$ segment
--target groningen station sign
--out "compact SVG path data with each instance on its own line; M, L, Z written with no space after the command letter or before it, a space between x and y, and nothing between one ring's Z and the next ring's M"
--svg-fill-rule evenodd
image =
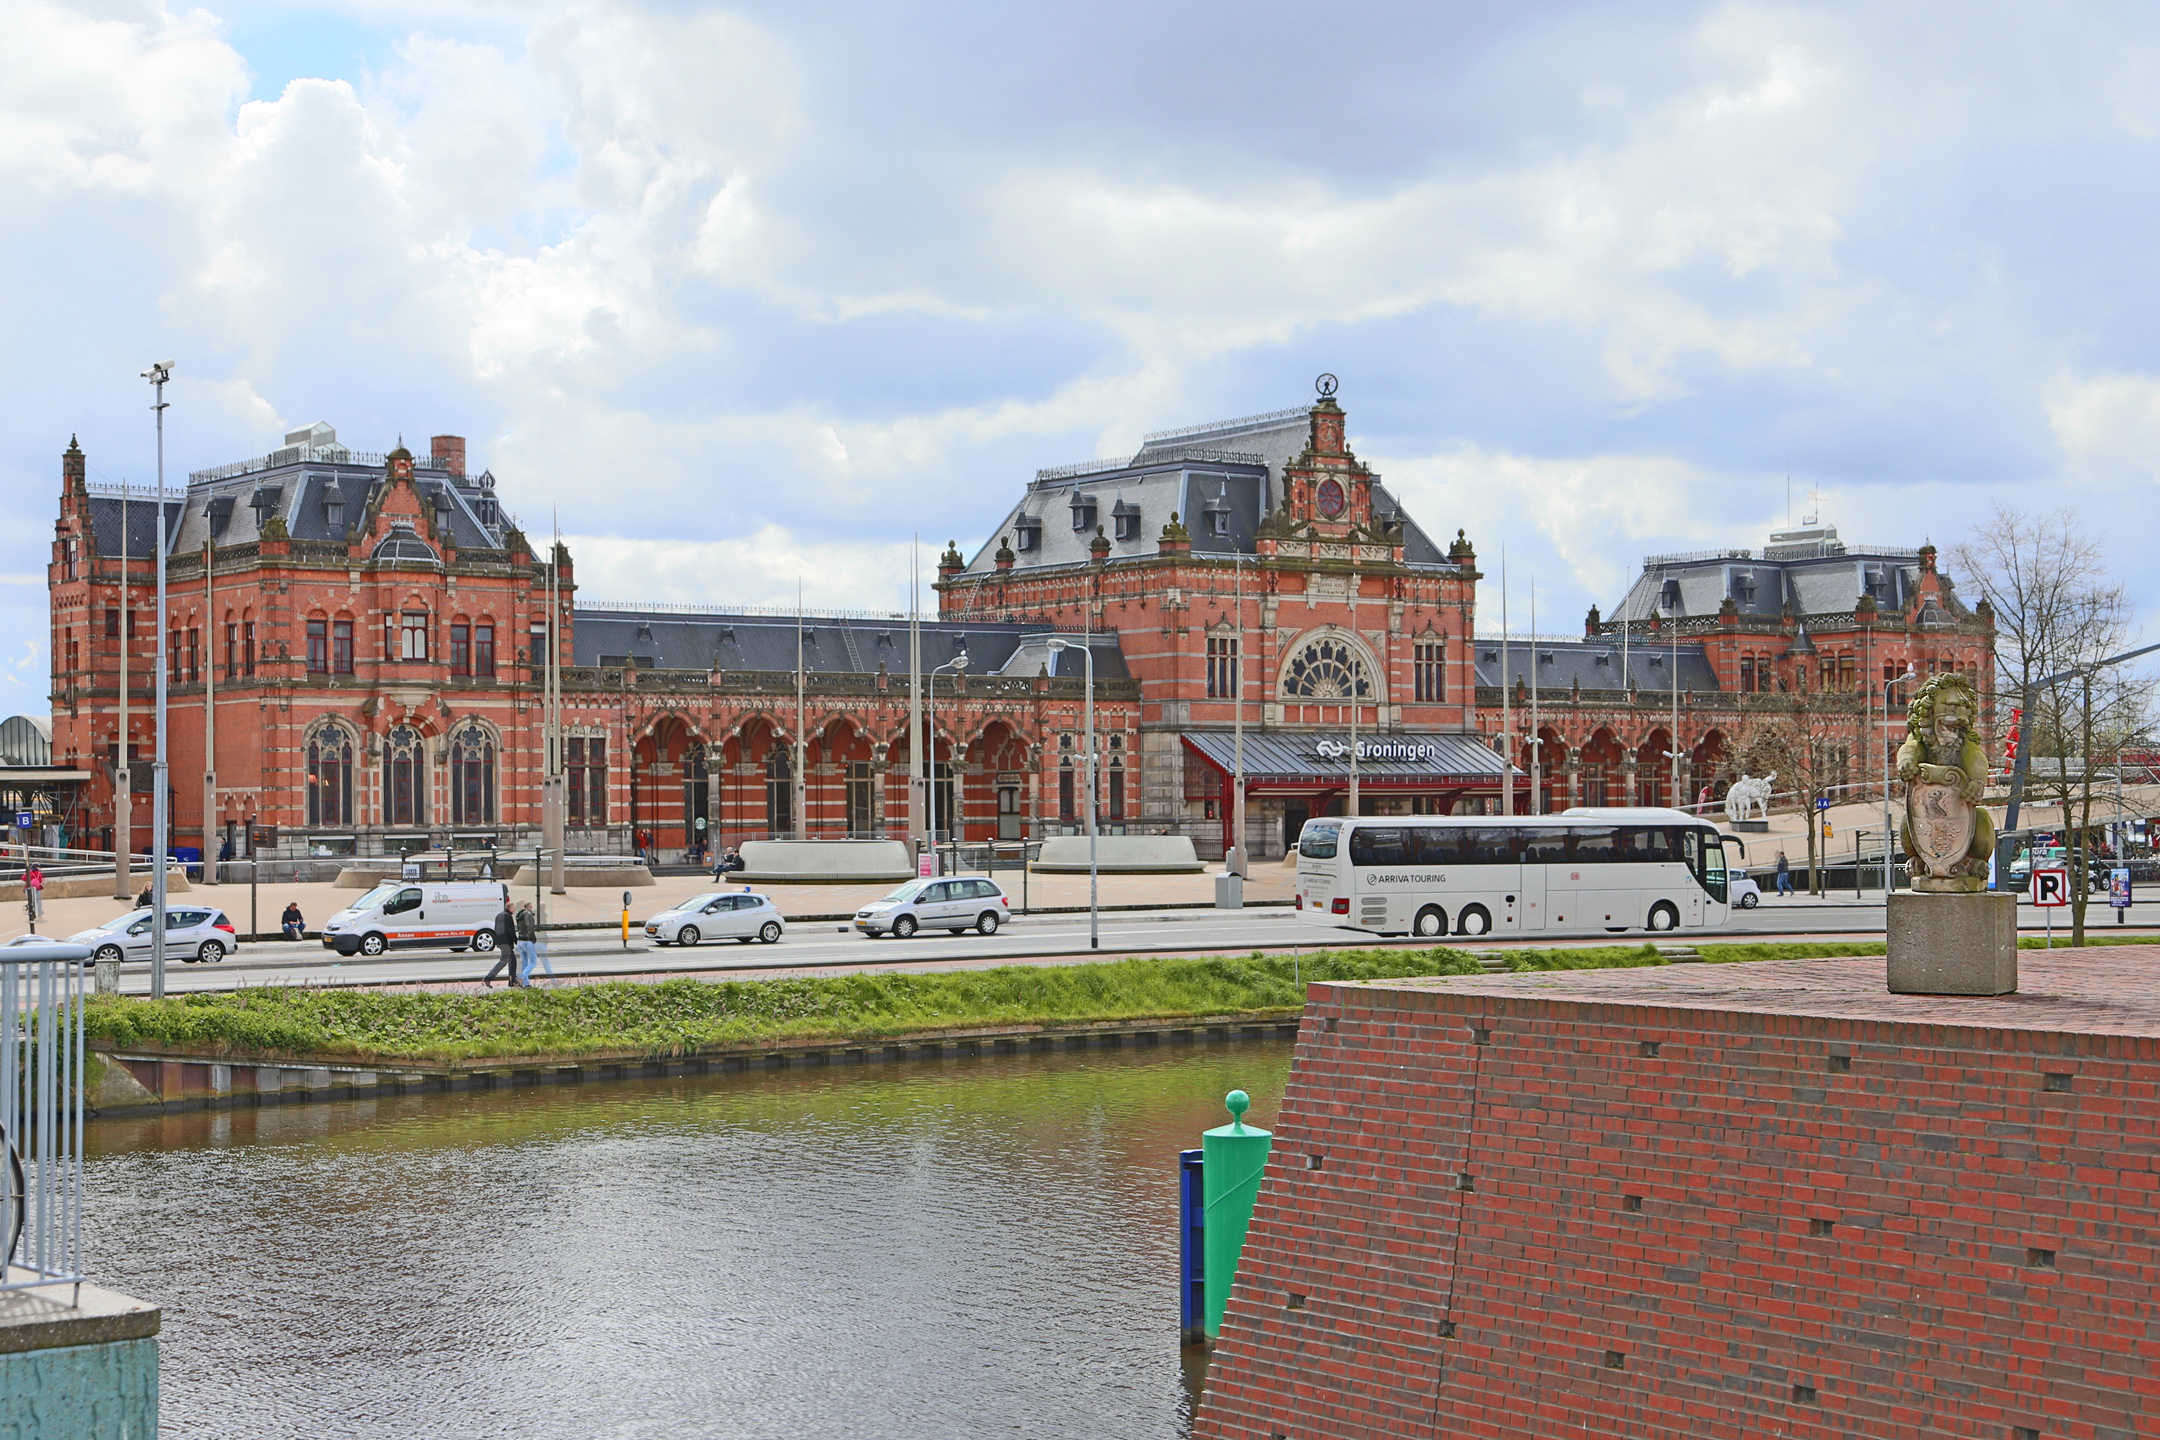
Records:
M1433 742L1419 739L1381 738L1373 739L1361 738L1352 743L1320 736L1313 742L1313 754L1318 760L1347 761L1353 754L1360 763L1388 761L1420 763L1433 763L1443 759L1443 747Z
M1506 764L1483 737L1468 733L1430 732L1419 734L1386 733L1356 736L1323 732L1271 730L1244 733L1241 764L1233 734L1217 731L1188 731L1181 736L1186 750L1228 778L1241 767L1248 783L1265 788L1331 790L1347 782L1354 763L1362 780L1436 792L1497 786Z

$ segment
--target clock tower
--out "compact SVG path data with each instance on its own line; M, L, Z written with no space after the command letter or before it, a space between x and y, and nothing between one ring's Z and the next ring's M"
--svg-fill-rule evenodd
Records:
M1283 466L1276 529L1296 533L1311 532L1328 539L1344 539L1354 532L1373 533L1372 472L1349 451L1345 437L1345 414L1334 398L1336 382L1332 375L1323 375L1318 382L1320 397L1309 412L1308 442L1301 454Z

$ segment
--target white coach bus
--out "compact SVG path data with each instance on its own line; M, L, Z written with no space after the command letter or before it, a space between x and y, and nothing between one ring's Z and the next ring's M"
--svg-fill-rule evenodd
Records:
M1676 809L1644 808L1575 808L1550 817L1426 816L1323 818L1306 821L1299 838L1296 903L1300 919L1319 925L1431 937L1642 929L1662 931L1721 925L1729 916L1727 873L1720 832L1709 822Z

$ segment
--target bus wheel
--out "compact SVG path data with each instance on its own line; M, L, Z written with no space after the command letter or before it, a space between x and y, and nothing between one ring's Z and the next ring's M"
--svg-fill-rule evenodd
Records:
M1669 902L1661 901L1651 907L1648 919L1648 928L1653 931L1671 931L1678 928L1679 920L1677 909Z
M1457 934L1467 936L1477 936L1489 933L1491 926L1490 914L1481 906L1473 905L1464 908L1458 915Z
M1436 937L1446 935L1448 931L1447 918L1444 911L1436 906L1428 906L1418 912L1413 923L1414 933L1421 937Z

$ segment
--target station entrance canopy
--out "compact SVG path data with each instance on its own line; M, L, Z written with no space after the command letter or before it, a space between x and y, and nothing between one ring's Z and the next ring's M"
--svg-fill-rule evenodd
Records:
M1358 778L1362 790L1408 793L1483 791L1498 794L1506 761L1478 736L1457 733L1359 735L1356 741ZM1325 793L1346 789L1350 781L1352 742L1346 732L1246 733L1243 742L1243 763L1248 793ZM1184 746L1228 780L1236 770L1235 741L1231 732L1183 733Z

